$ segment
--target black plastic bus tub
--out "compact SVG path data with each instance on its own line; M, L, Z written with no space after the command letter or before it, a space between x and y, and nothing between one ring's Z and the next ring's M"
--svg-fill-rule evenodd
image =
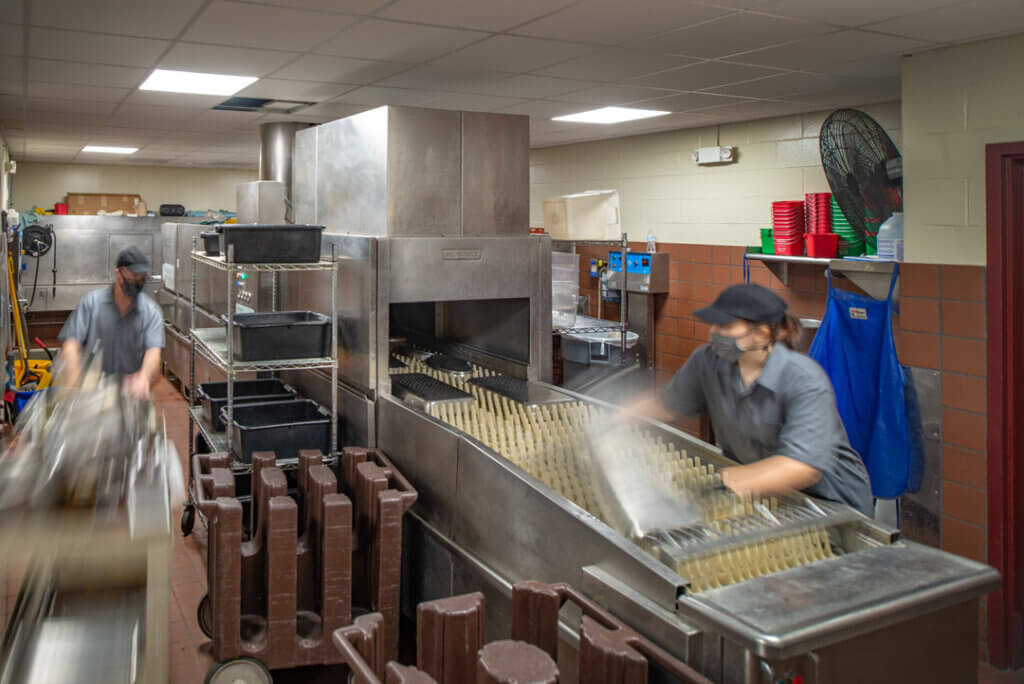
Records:
M234 316L233 343L235 359L242 361L259 361L330 357L330 318L322 314L309 311L240 313Z
M233 259L235 263L312 263L320 260L321 252L321 241L323 226L300 224L222 224L216 226L216 231L222 235L220 246L221 253L226 257L229 244L234 246Z
M205 252L207 256L216 257L220 255L220 235L215 231L207 231L200 233L200 237L202 238Z
M296 396L295 391L277 378L238 380L234 382L234 406L255 403L262 403L294 400ZM206 382L198 385L197 397L201 402L210 425L215 432L223 431L225 426L220 417L221 410L227 403L227 382Z
M249 404L234 407L229 439L231 452L240 462L251 463L253 453L261 451L274 451L278 459L296 458L301 449L314 449L330 454L330 417L323 412L318 404L310 400L289 401ZM227 406L221 410L221 420L227 423Z

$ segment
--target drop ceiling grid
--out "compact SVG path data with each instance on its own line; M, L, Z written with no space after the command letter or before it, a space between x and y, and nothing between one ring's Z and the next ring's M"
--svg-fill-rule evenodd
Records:
M13 11L0 17L0 130L26 159L27 148L54 145L49 126L79 126L70 147L113 130L120 140L139 130L141 152L145 152L147 131L158 130L165 145L193 140L196 133L208 133L200 148L211 155L240 156L239 149L218 145L219 134L229 131L247 136L255 160L257 122L280 119L280 115L221 117L207 110L216 99L142 92L137 89L153 67L252 73L262 78L244 94L319 102L302 118L315 123L385 103L478 108L530 114L538 124L535 143L579 139L584 131L570 127L547 128L540 122L574 108L623 103L661 103L685 114L665 119L683 126L697 111L702 117L767 116L793 108L829 106L854 96L865 99L898 97L898 55L966 40L1024 30L1024 3L1019 0L862 0L828 4L834 11L822 11L822 0L521 0L222 0L106 0L98 4L70 0L7 1ZM662 124L587 129L585 134L609 137Z

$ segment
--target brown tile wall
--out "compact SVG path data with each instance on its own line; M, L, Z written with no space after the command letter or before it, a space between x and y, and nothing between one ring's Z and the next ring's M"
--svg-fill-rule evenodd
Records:
M986 386L985 268L981 267L903 264L901 274L900 310L895 327L897 348L903 364L940 371L942 383L942 547L982 562L986 560ZM724 287L744 281L742 266L744 248L681 244L659 244L659 249L672 255L670 294L658 304L656 325L657 343L656 364L662 383L684 363L690 353L707 339L708 327L691 317L694 310L710 302ZM790 265L788 287L759 262L751 262L751 281L772 289L789 303L792 312L800 316L820 319L824 315L827 287L821 267ZM590 294L591 316L597 313L597 280L588 276L590 257L607 258L608 247L580 246L581 294ZM616 321L620 310L614 305L606 305L601 315ZM698 435L698 421L686 421L681 426ZM641 250L644 245L632 244L630 249Z

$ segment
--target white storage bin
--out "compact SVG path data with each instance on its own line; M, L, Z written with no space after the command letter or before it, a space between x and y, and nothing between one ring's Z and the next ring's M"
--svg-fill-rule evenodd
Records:
M578 283L579 279L579 272L577 268L573 267L557 266L553 265L552 270L552 282L569 282Z

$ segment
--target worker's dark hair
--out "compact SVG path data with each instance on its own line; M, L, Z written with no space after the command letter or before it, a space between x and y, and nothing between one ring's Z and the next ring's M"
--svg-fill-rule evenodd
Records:
M780 343L792 350L797 351L801 351L802 334L802 327L798 318L788 313L784 313L782 319L775 323L771 323L746 320L751 326L764 326L768 328L769 332L769 336L772 344Z
M782 319L777 323L770 325L770 335L773 343L780 342L792 350L800 351L802 336L802 326L798 318L788 313L786 313Z

